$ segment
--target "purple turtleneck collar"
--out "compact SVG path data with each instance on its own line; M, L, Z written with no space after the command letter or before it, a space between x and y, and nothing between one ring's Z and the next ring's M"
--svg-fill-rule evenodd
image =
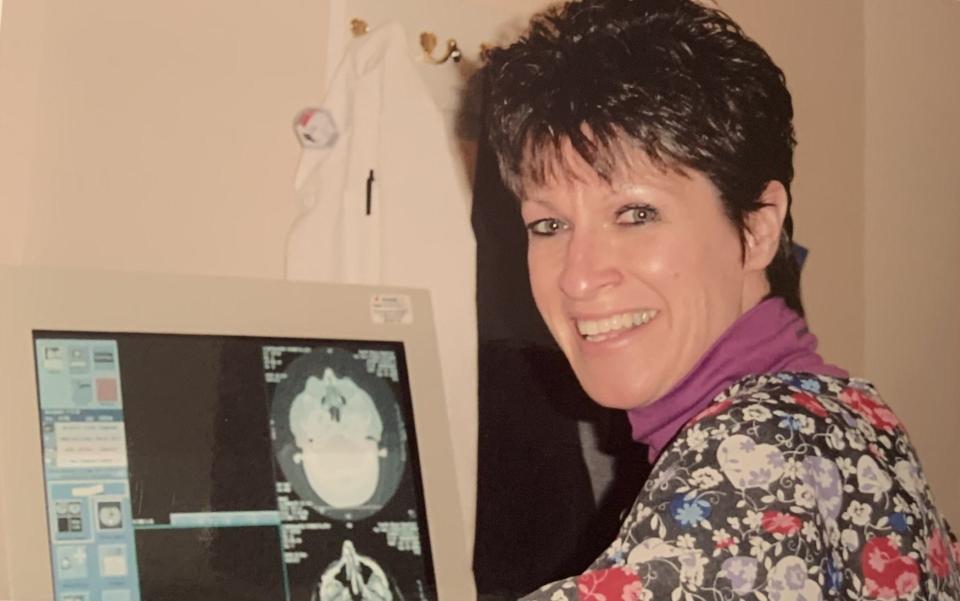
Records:
M763 301L739 317L730 327L710 348L692 369L667 394L651 403L628 411L634 440L648 445L649 460L653 463L667 444L671 441L684 425L704 409L719 393L746 376L785 371L802 372L839 377L848 377L847 371L825 363L816 351L817 339L808 329L805 320L789 308L781 298L774 297Z

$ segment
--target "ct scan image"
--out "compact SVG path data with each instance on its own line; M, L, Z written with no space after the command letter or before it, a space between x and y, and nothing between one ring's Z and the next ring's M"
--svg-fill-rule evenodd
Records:
M341 556L327 567L316 586L312 601L402 601L403 597L381 566L373 559L358 553L352 542L348 540L343 542Z
M296 396L289 411L289 422L297 449L292 460L303 469L310 487L320 500L335 509L346 510L369 506L380 479L380 459L386 457L389 451L379 446L383 436L383 424L378 411L368 393L346 377L339 377L327 366L321 379L314 376L309 376L303 391Z
M311 502L313 510L332 518L342 520L358 520L377 513L392 499L402 479L406 461L406 429L398 399L382 376L368 372L366 359L358 360L352 353L336 348L327 348L301 355L285 371L286 378L275 389L271 413L277 460L286 479L300 499Z
M394 343L336 341L324 346L263 346L263 356L275 463L276 487L286 573L291 599L299 601L436 601L436 588L431 557L411 400L402 345Z

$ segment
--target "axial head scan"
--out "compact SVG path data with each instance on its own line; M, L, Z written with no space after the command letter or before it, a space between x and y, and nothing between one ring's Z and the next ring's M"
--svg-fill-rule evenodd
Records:
M329 565L322 575L313 596L313 601L401 601L392 592L391 584L384 571L373 559L359 554L351 541L347 540L342 545L341 557Z
M391 355L385 360L396 360L390 351L356 351L334 347L321 347L299 355L286 365L274 391L271 409L271 427L277 462L294 496L293 512L305 506L327 517L348 522L367 518L378 513L396 494L407 472L407 428L395 379L382 375L377 359L378 353Z
M376 407L368 393L347 377L338 377L331 368L325 368L321 379L311 375L291 405L289 413L290 428L300 453L293 458L301 463L309 483L319 497L334 508L347 508L362 505L369 501L376 489L379 477L379 444L383 431L383 424Z

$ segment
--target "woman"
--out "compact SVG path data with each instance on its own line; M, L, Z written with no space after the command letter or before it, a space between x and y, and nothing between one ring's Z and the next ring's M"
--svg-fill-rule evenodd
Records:
M723 13L687 0L583 0L537 16L519 43L490 52L487 68L487 125L505 183L517 194L529 235L530 278L537 307L588 394L601 405L628 410L635 440L647 444L654 469L616 538L586 573L540 588L528 600L732 599L901 598L960 598L956 540L932 500L914 451L897 419L869 384L822 360L803 318L797 263L792 253L791 184L794 141L791 98L782 73L766 53Z

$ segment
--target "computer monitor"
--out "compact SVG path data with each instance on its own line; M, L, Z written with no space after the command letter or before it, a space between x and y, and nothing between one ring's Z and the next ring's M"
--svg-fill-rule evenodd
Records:
M249 600L322 601L357 599L404 601L462 601L476 599L459 507L429 296L420 290L219 278L12 268L0 271L0 357L4 393L0 417L0 599L75 601Z

